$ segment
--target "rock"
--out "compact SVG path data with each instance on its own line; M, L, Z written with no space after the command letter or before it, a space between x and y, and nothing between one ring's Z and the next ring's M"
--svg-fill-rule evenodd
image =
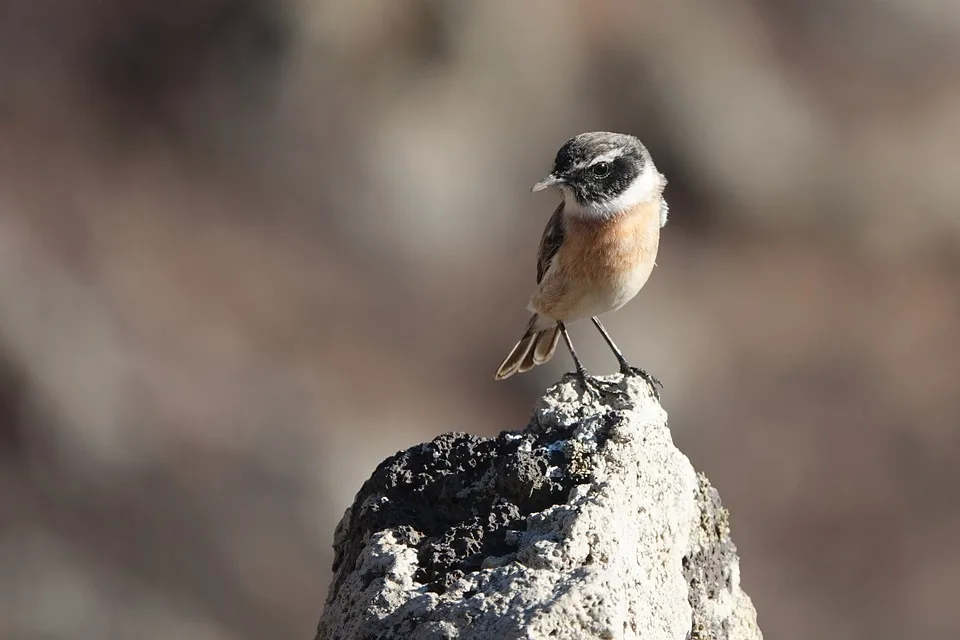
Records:
M492 439L452 432L386 459L363 486L335 531L334 576L315 640L565 639L750 640L762 638L752 603L740 587L738 556L729 532L728 514L714 489L673 444L665 413L641 378L607 377L613 394L599 399L583 395L576 381L568 377L547 391L537 406L530 424L522 432L504 432Z

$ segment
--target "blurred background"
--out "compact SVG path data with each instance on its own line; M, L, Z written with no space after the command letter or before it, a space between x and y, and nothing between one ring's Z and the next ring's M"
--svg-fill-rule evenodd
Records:
M380 459L448 430L487 434L524 427L538 395L571 366L566 352L537 371L496 384L491 375L524 326L539 237L558 195L529 193L567 137L594 128L636 133L669 179L671 212L654 277L636 301L606 323L630 359L660 376L676 442L721 491L742 557L742 578L769 639L922 639L960 637L960 333L960 3L907 0L549 1L100 0L1 0L0 5L0 638L15 640L312 638L330 576L332 529ZM572 335L591 370L612 373L616 364L590 325L577 325Z

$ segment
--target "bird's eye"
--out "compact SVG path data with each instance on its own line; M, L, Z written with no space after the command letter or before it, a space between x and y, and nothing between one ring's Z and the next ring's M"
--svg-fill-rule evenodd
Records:
M604 178L609 175L610 171L610 164L607 162L600 162L592 165L592 172L595 177L600 178Z

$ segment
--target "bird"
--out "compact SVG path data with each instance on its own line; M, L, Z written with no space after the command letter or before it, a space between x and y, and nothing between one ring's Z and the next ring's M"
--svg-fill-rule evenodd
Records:
M537 258L536 287L527 307L531 314L523 334L498 368L493 379L502 380L550 361L562 336L575 365L575 374L586 391L605 392L600 381L589 375L580 360L567 331L567 324L589 318L613 353L624 376L637 375L647 381L658 400L660 381L646 370L629 364L597 316L618 310L634 298L649 279L657 257L661 228L667 223L669 208L663 194L668 179L658 171L646 146L634 135L594 130L571 137L557 150L551 172L531 188L531 193L557 187L563 196L543 230Z

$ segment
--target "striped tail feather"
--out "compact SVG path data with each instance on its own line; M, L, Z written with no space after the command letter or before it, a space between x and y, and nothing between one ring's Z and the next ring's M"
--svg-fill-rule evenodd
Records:
M525 372L538 365L543 364L550 360L555 352L560 334L557 325L539 331L535 329L538 318L536 314L531 317L524 335L516 344L501 364L494 377L495 380L502 380L515 374Z

